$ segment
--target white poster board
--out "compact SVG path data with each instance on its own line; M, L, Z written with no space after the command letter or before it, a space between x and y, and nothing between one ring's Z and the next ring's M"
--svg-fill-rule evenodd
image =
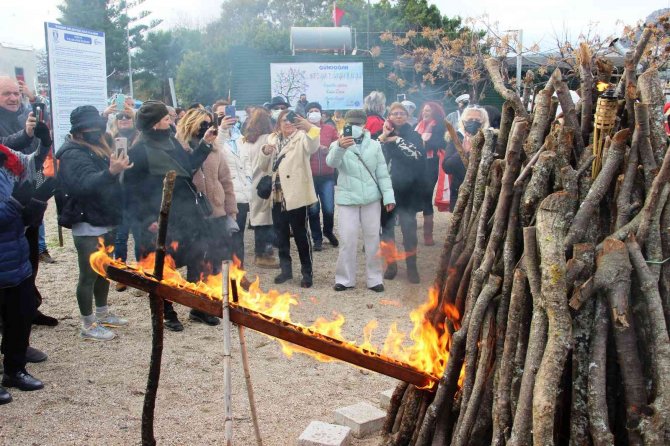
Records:
M363 63L359 62L351 63L271 63L271 96L281 96L288 99L291 105L295 106L301 94L306 94L307 100L311 102L318 102L324 110L346 110L354 108L362 108L363 102Z
M106 71L105 38L104 32L90 30L52 23L45 22L46 45L48 57L48 65L51 100L51 112L54 136L54 146L57 151L64 142L70 130L70 115L73 109L82 105L94 105L101 113L106 107L107 90Z

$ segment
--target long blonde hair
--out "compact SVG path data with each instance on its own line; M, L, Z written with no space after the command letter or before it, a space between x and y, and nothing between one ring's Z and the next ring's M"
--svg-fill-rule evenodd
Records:
M194 108L187 111L185 115L180 119L177 125L177 130L176 137L185 149L189 149L190 147L189 143L192 138L196 137L200 129L200 124L208 118L212 119L211 115L203 108Z
M81 136L81 132L76 132L71 134L72 139L78 144L87 147L91 151L101 158L110 158L113 152L111 145L111 135L105 132L101 137L99 142L99 146L91 144L85 141Z

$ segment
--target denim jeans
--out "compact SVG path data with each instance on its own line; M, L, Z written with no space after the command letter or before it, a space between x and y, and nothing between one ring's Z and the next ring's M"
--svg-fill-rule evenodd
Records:
M45 236L45 227L43 221L39 227L39 254L43 253L47 251L47 246Z
M115 258L125 262L127 261L127 248L129 236L131 228L126 216L124 213L123 221L116 229L116 235L114 241L114 254ZM137 237L135 235L135 231L133 231L133 236L135 243L135 259L137 262L140 258L140 244Z
M317 202L310 206L308 210L310 229L314 243L322 242L324 234L333 234L334 216L334 190L335 180L333 176L319 176L313 178L315 190L318 199ZM323 234L322 232L320 218L320 211L323 211Z

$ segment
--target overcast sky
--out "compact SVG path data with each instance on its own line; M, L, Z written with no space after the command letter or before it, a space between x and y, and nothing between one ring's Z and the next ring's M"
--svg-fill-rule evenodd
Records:
M486 14L491 23L498 22L498 30L523 29L524 43L529 47L531 42L539 42L543 48L551 47L556 35L564 35L566 31L572 41L576 41L580 33L587 31L591 23L602 36L617 34L623 27L616 22L623 20L630 25L642 20L652 11L670 6L670 0L560 0L551 2L538 0L428 0L438 6L443 13L449 16L478 17ZM59 15L57 6L62 0L1 0L0 42L31 46L38 48L44 47L43 21L55 22ZM151 18L163 18L167 26L182 25L200 27L219 16L221 0L146 0L142 8L153 12Z

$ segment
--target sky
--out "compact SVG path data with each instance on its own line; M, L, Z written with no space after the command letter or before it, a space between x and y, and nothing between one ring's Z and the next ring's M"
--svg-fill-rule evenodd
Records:
M497 23L498 30L522 29L524 46L529 46L533 43L538 43L544 48L550 48L555 41L555 35L563 36L567 33L570 41L577 41L580 34L588 31L593 25L601 36L616 35L624 26L618 22L622 20L627 24L634 24L655 10L670 7L670 0L560 0L556 1L536 0L428 0L448 16L480 17L486 14L489 23ZM0 42L37 48L44 48L44 38L43 21L56 21L59 16L57 6L62 0L1 0L2 6L0 33ZM193 27L201 26L215 19L219 15L221 0L146 0L141 9L152 11L152 18L163 18L166 27L178 25Z

